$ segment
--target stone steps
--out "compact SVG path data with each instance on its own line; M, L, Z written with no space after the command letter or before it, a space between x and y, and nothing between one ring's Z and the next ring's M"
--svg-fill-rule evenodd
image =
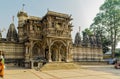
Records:
M79 69L80 67L81 66L74 64L76 63L65 63L61 62L63 63L57 62L51 62L53 63L49 63L45 64L42 68L39 69L42 71L50 70L54 70L67 69Z

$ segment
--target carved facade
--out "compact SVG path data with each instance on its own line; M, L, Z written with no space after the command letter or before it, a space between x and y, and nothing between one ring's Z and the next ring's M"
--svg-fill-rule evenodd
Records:
M25 49L26 47L25 56L25 60L26 62L31 60L39 56L44 57L50 62L55 61L69 61L71 59L69 54L71 54L71 49L72 43L71 34L72 28L71 30L72 25L70 24L71 18L69 15L55 12L51 11L48 11L46 15L42 18L32 16L28 16L26 13L20 12L18 14L19 22L18 26L18 30L19 42L21 42L25 43ZM23 18L25 19L22 19Z
M0 49L4 54L6 61L13 60L17 60L15 61L20 62L22 61L26 67L33 65L34 61L35 58L40 57L44 58L48 61L47 62L68 62L73 61L74 57L75 59L76 52L79 53L83 53L83 49L86 50L90 50L90 48L88 47L80 47L82 46L81 43L85 46L88 44L86 43L82 43L83 40L87 40L89 39L85 38L81 41L81 36L80 38L79 33L77 34L78 36L76 36L75 45L73 45L71 36L72 26L71 22L70 22L72 19L70 15L56 12L50 11L47 12L45 16L41 18L39 17L33 16L29 16L26 12L22 11L21 11L17 13L18 21L18 35L15 28L14 23L11 23L9 28L8 31L6 39L1 38L0 41ZM102 53L101 48L95 48L95 49L100 50L100 53ZM78 55L81 56L81 55L82 54ZM96 52L98 52L97 50Z

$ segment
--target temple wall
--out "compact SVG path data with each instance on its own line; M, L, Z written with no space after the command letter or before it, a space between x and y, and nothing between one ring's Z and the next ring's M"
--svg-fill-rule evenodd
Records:
M72 55L73 59L73 61L101 61L103 59L102 48L93 47L95 48L88 47L76 46L74 46L72 52L73 57Z
M88 61L95 60L93 61L102 60L103 59L102 48L93 47L95 48L88 47L76 46L75 45L71 51L72 53L72 57L73 61ZM4 51L3 52L5 56L5 59L24 59L25 58L24 54L25 52L25 48L23 44L8 43L0 43L0 51Z
M5 59L23 59L24 57L24 45L22 44L8 43L0 43L0 51L2 51L4 53Z

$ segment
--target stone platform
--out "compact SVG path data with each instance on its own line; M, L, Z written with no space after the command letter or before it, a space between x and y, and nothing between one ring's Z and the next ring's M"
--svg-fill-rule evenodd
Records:
M39 69L42 71L51 70L55 70L68 69L79 69L80 67L80 66L74 63L70 63L58 62L51 62L53 63L49 63L45 64L42 68Z

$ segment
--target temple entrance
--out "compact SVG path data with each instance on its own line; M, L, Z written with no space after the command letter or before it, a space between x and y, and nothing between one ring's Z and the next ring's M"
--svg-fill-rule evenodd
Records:
M51 47L51 60L54 61L65 61L66 57L66 48L64 44L62 44L64 43L60 41L56 41L56 43L55 41Z
M61 45L60 53L61 57L61 61L65 61L66 51L66 49L64 45L62 47Z
M41 44L37 43L35 44L34 45L32 51L32 56L33 58L40 57L44 57L44 54L42 50Z
M58 45L56 45L54 44L51 49L51 57L52 61L58 61Z

